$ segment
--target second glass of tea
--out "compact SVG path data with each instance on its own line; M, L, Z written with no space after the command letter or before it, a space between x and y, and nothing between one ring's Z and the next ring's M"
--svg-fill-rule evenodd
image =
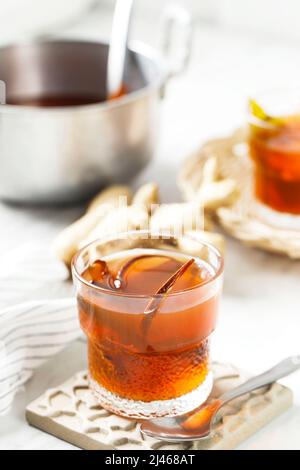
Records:
M249 137L250 154L254 163L254 185L255 195L258 202L257 208L261 216L272 225L289 229L300 230L300 91L292 89L288 91L280 90L263 93L250 100Z
M145 231L136 231L94 242L80 251L74 258L72 268L77 297L79 314L81 326L87 337L90 386L102 406L112 412L127 417L145 419L155 417L179 415L194 409L206 400L212 389L213 381L210 365L209 338L215 328L222 285L223 263L221 255L215 248L188 235L178 239L173 237L158 235ZM178 249L179 242L190 243L193 255L182 254Z

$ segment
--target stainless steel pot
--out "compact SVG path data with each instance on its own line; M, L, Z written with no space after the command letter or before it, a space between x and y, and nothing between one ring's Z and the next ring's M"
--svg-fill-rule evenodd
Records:
M128 95L114 101L70 107L41 107L5 105L0 106L0 198L10 201L25 203L51 204L75 202L89 197L105 184L129 181L148 163L155 149L159 125L159 101L169 73L166 61L150 48L141 44L135 44L130 48L125 81L130 86ZM105 89L108 44L102 43L56 40L48 40L0 48L0 80L5 81L7 101L43 96L59 95L66 96L101 95ZM189 33L182 51L180 68L186 63L190 44ZM169 17L168 39L171 25L182 19L179 14Z

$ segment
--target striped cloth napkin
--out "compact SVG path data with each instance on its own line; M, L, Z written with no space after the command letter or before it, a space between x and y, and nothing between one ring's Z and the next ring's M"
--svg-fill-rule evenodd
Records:
M34 370L49 358L63 349L67 344L75 339L80 335L80 331L75 306L75 301L72 297L72 287L68 279L69 275L65 267L43 246L26 245L15 250L0 259L0 415L4 414L9 411L16 393L32 375Z

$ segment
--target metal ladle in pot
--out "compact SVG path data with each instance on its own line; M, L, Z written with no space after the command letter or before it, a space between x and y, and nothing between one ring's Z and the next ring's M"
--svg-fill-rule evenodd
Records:
M128 46L127 48L131 20L133 7L133 0L117 0L114 13L112 32L109 49L107 71L107 99L112 99L120 96L123 92L123 82Z

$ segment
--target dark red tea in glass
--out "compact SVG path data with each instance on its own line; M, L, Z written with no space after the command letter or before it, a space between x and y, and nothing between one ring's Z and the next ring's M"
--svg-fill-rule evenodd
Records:
M191 256L176 251L176 241L172 239L155 239L147 232L130 232L123 238L97 241L80 251L73 261L73 276L76 287L80 322L88 340L89 379L91 387L102 406L117 414L138 418L148 418L156 416L174 416L191 410L207 399L212 387L212 378L209 359L209 337L215 328L222 282L223 263L219 253L212 247L199 241L194 241L198 246L198 256Z
M295 90L264 93L258 97L258 101L250 100L249 131L249 145L250 155L254 164L254 191L258 203L257 208L264 218L273 225L289 229L300 229L300 92Z

